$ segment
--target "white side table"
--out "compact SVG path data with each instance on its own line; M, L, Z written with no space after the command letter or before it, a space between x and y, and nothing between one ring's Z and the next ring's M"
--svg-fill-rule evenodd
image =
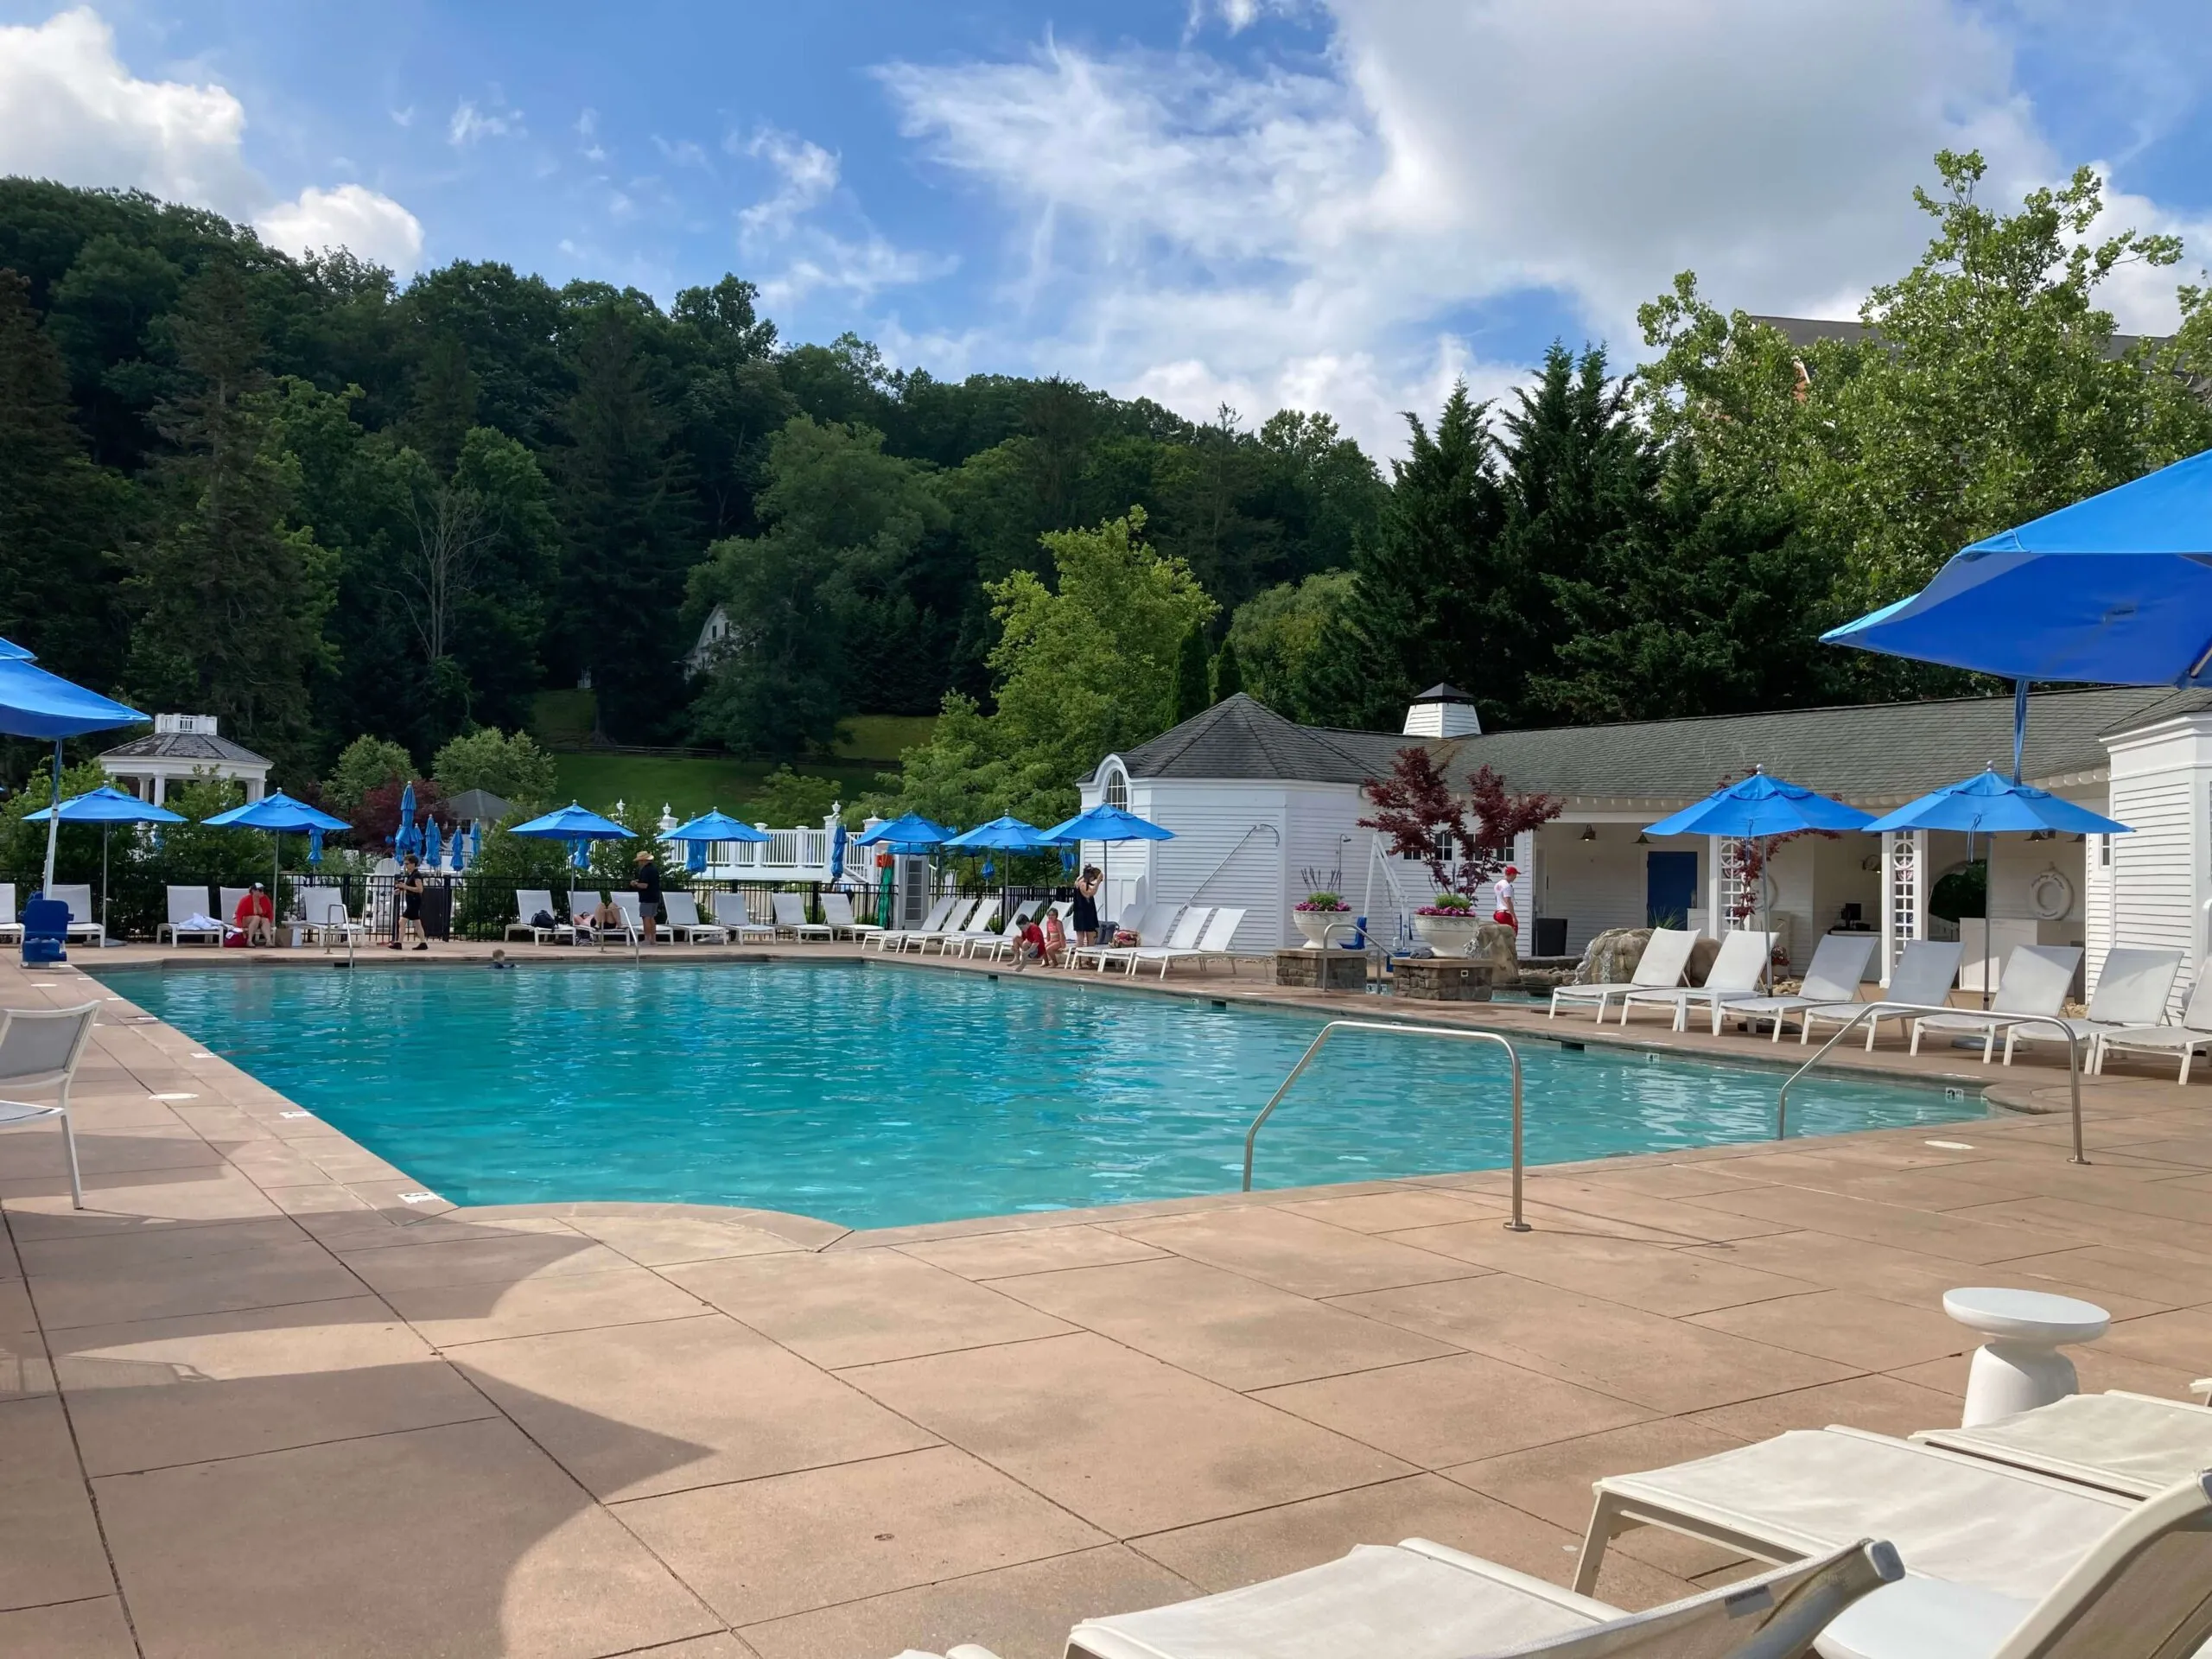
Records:
M2070 1297L2008 1288L1972 1287L1946 1292L1942 1307L1948 1316L1990 1339L1973 1357L1961 1426L1973 1427L2051 1402L2078 1391L2078 1380L2073 1363L2057 1351L2063 1345L2091 1342L2106 1335L2112 1317L2105 1308Z

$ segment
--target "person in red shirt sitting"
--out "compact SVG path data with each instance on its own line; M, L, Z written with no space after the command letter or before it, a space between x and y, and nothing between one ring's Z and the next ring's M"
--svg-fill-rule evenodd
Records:
M271 900L263 885L257 882L239 899L232 922L243 933L246 945L274 945L276 941Z

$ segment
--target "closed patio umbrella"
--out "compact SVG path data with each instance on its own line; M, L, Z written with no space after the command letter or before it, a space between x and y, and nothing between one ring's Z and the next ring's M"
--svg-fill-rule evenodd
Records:
M110 785L100 788L60 803L59 808L48 807L27 815L27 822L46 822L57 818L63 823L99 823L102 830L101 898L101 922L104 938L108 921L109 874L109 835L115 823L175 823L187 822L181 815L151 803L143 801Z
M63 764L62 740L92 732L144 722L149 716L36 667L33 652L10 641L0 639L0 733L54 741L53 799L60 801ZM41 892L52 887L60 820L48 818Z

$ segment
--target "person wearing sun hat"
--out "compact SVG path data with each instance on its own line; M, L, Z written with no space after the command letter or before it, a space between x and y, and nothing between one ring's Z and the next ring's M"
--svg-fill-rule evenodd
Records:
M637 906L643 930L643 943L648 946L656 943L658 921L663 908L662 875L657 860L650 850L642 850L636 855L631 885L637 896Z

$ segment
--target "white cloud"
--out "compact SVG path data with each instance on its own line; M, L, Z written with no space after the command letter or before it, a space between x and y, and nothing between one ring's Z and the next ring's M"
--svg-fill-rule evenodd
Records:
M775 193L742 210L738 216L742 232L751 236L788 234L799 217L821 203L835 190L841 173L838 156L815 143L775 130L763 130L743 146L743 153L768 162L781 181Z
M521 111L506 106L495 92L490 109L480 108L474 99L460 99L448 123L448 140L454 148L467 148L487 137L522 136L526 132Z
M42 177L72 184L141 188L167 198L233 211L255 197L257 181L239 156L246 115L238 99L220 86L137 79L118 59L112 31L95 10L81 8L58 13L41 25L0 28L0 173Z
M386 265L404 278L419 265L423 238L422 226L414 215L391 198L350 182L327 191L309 186L296 199L264 211L255 222L265 241L290 251L315 251L333 246L344 246L359 257Z
M1641 354L1634 308L1690 267L1716 302L1767 311L1847 315L1871 285L1908 267L1928 236L1910 195L1939 148L1980 148L1991 162L1988 198L2005 200L2060 169L2015 81L2009 42L1960 0L1329 0L1325 54L1221 60L1201 50L1093 52L1051 42L1018 60L889 65L880 71L908 133L940 165L1010 210L1003 350L1203 416L1224 395L1257 418L1279 403L1317 398L1367 443L1402 448L1401 408L1434 409L1439 385L1460 371L1481 391L1511 384L1524 365L1486 360L1465 337L1469 312L1503 302L1564 315L1625 361ZM1272 6L1259 0L1198 0L1191 18L1243 30ZM2133 273L2113 300L2130 314L2154 308L2158 273Z
M325 190L310 185L290 201L273 201L274 192L242 156L246 114L238 98L220 86L139 79L118 59L113 32L95 10L81 8L57 13L41 25L0 28L0 173L42 177L75 186L137 188L251 222L275 245L296 251L340 245L405 272L419 261L423 233L414 216L391 198L352 182Z
M782 257L783 268L760 282L763 301L770 307L791 305L819 290L832 290L863 301L885 289L925 281L951 270L956 261L901 249L870 227L862 226L859 235L847 238L807 219L835 195L841 175L838 156L798 136L766 128L748 140L728 139L723 148L767 162L779 179L776 190L737 213L740 245L753 257Z

